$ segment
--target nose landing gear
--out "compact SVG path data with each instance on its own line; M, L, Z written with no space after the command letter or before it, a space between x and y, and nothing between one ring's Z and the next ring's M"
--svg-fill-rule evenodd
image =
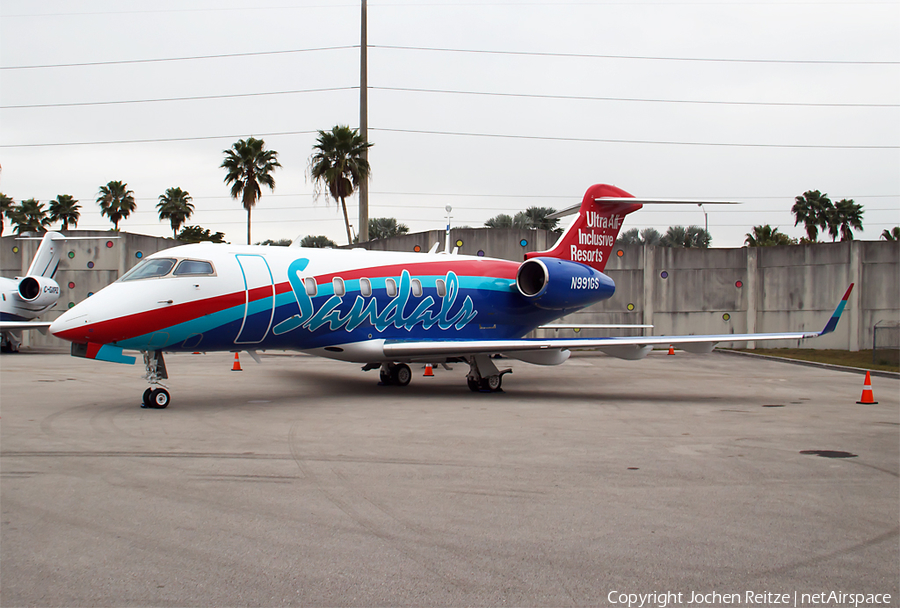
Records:
M152 385L144 391L142 399L142 408L163 409L169 405L170 401L170 395L166 387L161 384L160 381L168 378L162 351L158 350L156 351L142 351L146 372L143 377Z

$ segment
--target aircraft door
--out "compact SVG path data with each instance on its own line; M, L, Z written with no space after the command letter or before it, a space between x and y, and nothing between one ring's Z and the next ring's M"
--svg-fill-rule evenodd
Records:
M275 301L275 290L273 277L270 269L264 257L259 255L237 254L236 258L240 266L243 275L245 291L245 304L242 325L235 340L235 344L257 344L263 341L271 326L274 315Z

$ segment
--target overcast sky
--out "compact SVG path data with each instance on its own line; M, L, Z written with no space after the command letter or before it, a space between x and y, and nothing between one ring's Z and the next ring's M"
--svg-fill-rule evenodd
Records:
M451 204L454 225L480 226L497 213L512 214L533 205L561 208L578 202L591 183L611 183L641 197L745 200L741 207L706 207L714 247L739 247L752 226L768 223L795 237L804 234L789 212L795 196L816 188L835 200L851 198L865 207L863 239L873 240L900 221L900 4L896 2L658 1L508 2L372 0L368 3L370 184L370 217L395 217L415 231L443 228ZM323 234L343 245L346 239L338 206L322 197L316 200L305 172L317 130L340 124L359 126L359 2L313 0L1 1L0 15L0 190L18 201L33 197L45 202L63 193L75 196L83 205L79 229L109 229L96 204L99 186L120 179L136 193L137 211L119 227L132 232L170 237L169 222L159 222L155 206L159 195L174 185L190 192L197 211L188 222L225 233L230 242L246 242L246 214L223 182L222 152L239 138L259 137L280 154L275 193L265 191L253 215L253 241ZM629 217L624 228L705 224L702 210L692 207L647 208ZM351 223L357 216L356 197L350 201Z

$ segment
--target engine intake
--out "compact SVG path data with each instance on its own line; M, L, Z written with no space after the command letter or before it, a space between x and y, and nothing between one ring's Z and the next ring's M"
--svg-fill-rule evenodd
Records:
M551 310L561 310L582 308L611 297L615 291L615 284L609 277L595 269L580 263L555 258L537 257L525 261L519 268L516 279L516 287L522 295L540 308Z
M17 291L20 298L36 307L45 307L53 305L59 299L60 289L56 282L50 278L38 276L28 276L21 279L18 285Z

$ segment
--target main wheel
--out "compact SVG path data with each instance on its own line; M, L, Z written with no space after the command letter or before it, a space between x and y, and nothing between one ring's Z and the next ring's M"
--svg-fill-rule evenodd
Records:
M406 386L410 383L412 375L411 370L408 365L401 363L394 367L392 374L393 383L399 386Z
M473 392L479 392L481 389L481 383L477 380L467 376L467 380L468 388Z
M151 392L151 407L158 409L164 409L169 405L170 399L170 395L166 389L156 389Z
M483 386L486 390L489 390L493 392L499 391L502 383L502 376L498 375L492 375L482 380Z
M142 407L147 408L152 407L151 396L153 389L149 387L144 391L142 398Z

